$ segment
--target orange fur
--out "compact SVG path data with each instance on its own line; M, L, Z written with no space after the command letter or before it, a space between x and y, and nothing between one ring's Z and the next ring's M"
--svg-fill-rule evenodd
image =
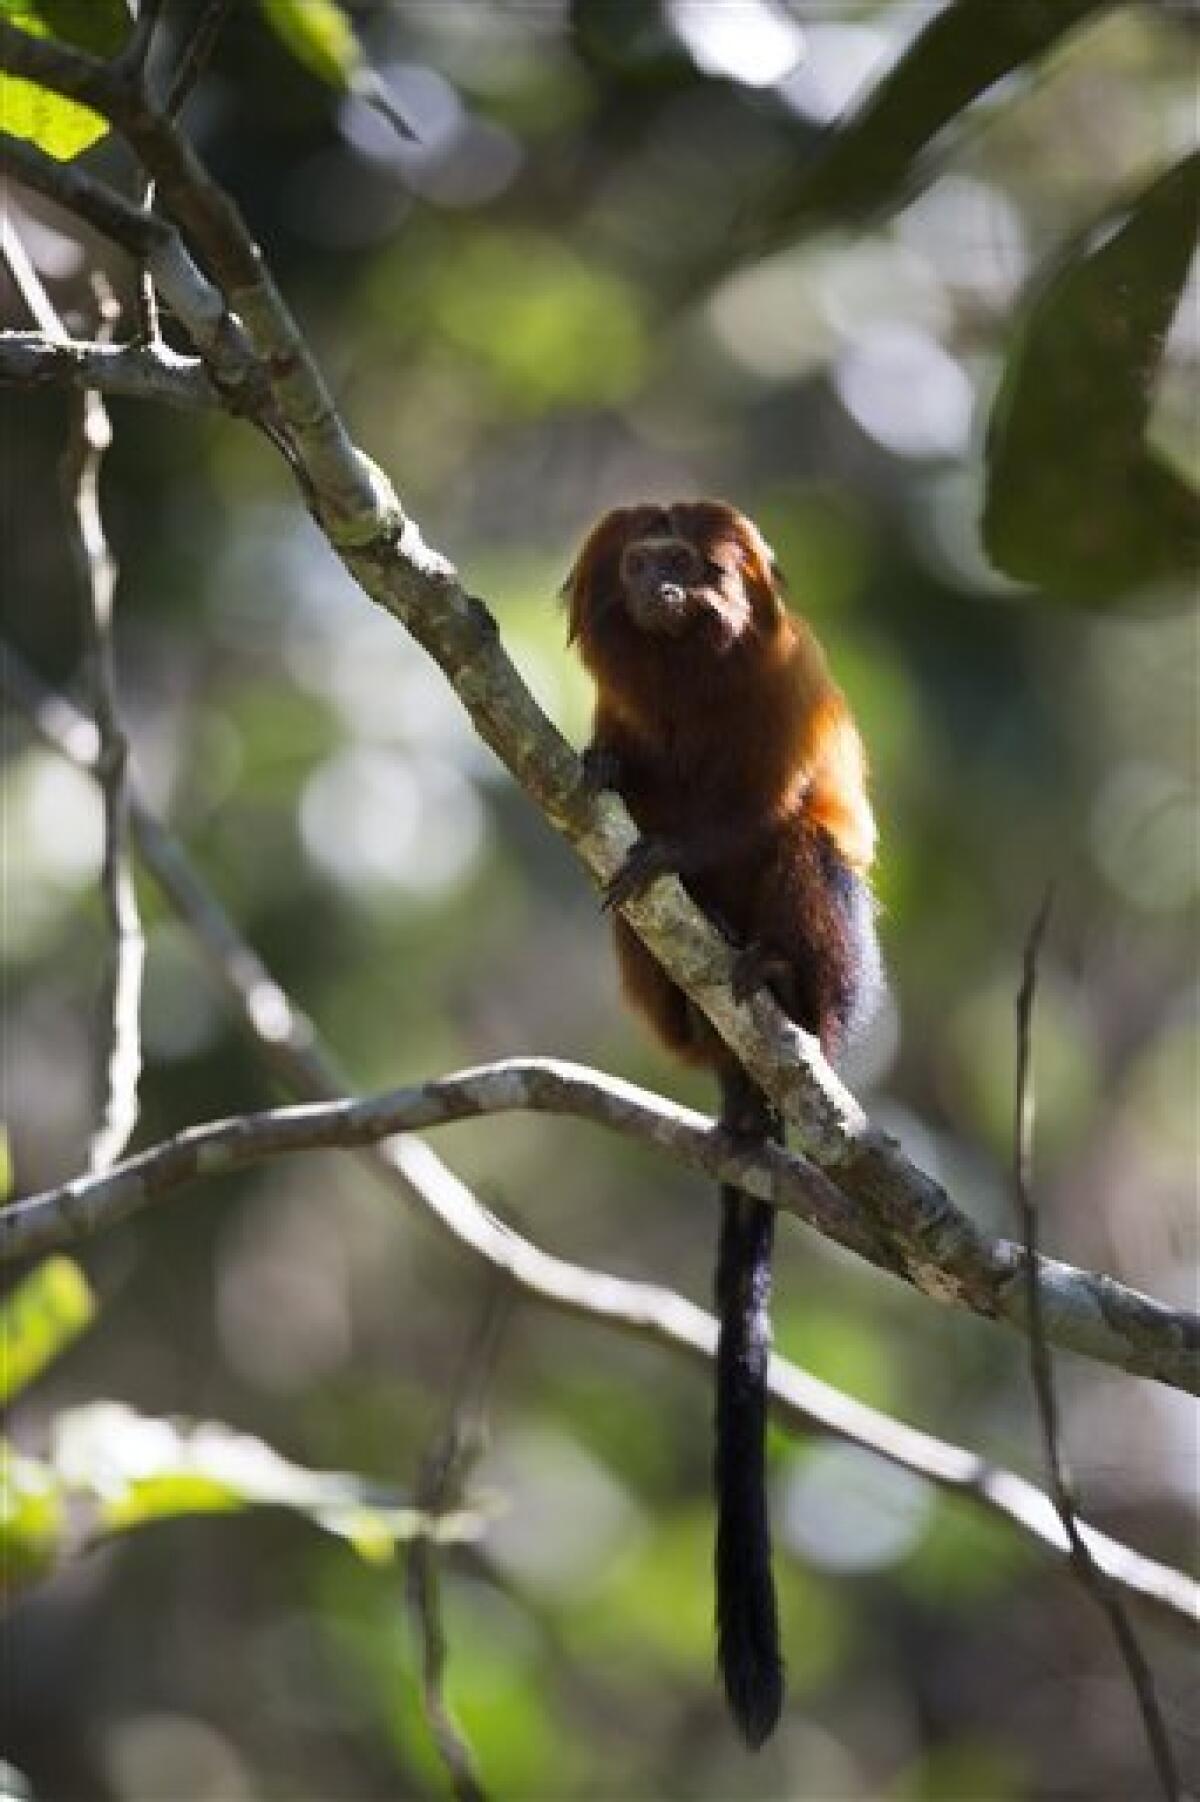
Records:
M679 847L678 872L697 900L744 945L756 947L791 976L775 986L786 1006L790 987L800 1022L834 1048L842 1036L855 952L833 899L822 847L826 842L853 877L866 877L876 841L861 740L813 631L784 606L769 549L753 522L722 502L705 501L662 507L643 505L610 512L589 534L568 584L571 633L598 689L593 747L619 770L615 782L643 834ZM725 1055L718 1040L633 934L617 921L617 949L625 993L672 1052L693 1061L720 1065ZM661 558L677 545L695 551L699 575L684 604L691 612L678 631L648 631L631 617L626 564L645 545Z

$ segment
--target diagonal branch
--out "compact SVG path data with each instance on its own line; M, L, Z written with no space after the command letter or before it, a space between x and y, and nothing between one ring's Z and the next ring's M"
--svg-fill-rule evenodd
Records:
M1032 1080L1032 1026L1039 953L1052 908L1053 890L1048 890L1029 932L1024 954L1022 979L1016 1001L1016 1072L1013 1141L1014 1196L1026 1252L1025 1273L1029 1315L1029 1359L1053 1501L1069 1545L1071 1561L1083 1586L1107 1617L1137 1703L1155 1769L1166 1802L1180 1802L1180 1781L1149 1664L1117 1592L1095 1560L1081 1527L1061 1444L1061 1430L1050 1352L1043 1324L1039 1286L1035 1276L1039 1219L1032 1181L1035 1093Z
M521 1292L569 1315L685 1352L700 1363L713 1359L717 1328L711 1316L665 1288L593 1272L543 1252L496 1219L421 1139L397 1136L363 1154L375 1174L407 1206L416 1202L450 1239L508 1278ZM306 1016L291 1002L195 871L184 850L135 792L132 809L134 836L144 863L208 957L210 965L268 1064L291 1092L311 1100L331 1100L348 1087ZM777 1416L794 1427L833 1434L978 1505L1065 1559L1069 1548L1051 1499L1026 1479L987 1463L975 1454L883 1415L775 1355L770 1365L770 1391ZM1114 1581L1177 1624L1200 1622L1200 1584L1088 1526L1085 1530L1093 1555ZM0 659L5 689L47 741L83 768L91 768L96 752L94 726L68 702L46 690L11 650Z

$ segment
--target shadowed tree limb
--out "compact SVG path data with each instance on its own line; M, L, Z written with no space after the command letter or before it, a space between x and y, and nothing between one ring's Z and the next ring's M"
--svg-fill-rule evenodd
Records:
M483 1446L486 1394L515 1291L493 1279L455 1387L445 1423L424 1459L414 1497L416 1505L434 1517L456 1507L468 1473ZM457 1802L487 1802L472 1750L449 1707L444 1688L447 1652L440 1597L440 1547L413 1539L407 1555L406 1592L419 1637L422 1665L422 1706L429 1728Z

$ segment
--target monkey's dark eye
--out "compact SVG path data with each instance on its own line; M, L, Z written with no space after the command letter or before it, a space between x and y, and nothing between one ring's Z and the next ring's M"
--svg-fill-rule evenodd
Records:
M710 557L705 557L703 561L705 574L710 580L717 581L726 575L727 571L721 563Z

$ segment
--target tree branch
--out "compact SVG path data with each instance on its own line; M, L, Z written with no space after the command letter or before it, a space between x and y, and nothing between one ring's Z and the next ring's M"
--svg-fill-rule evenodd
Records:
M112 439L111 424L101 396L90 388L74 396L60 472L64 502L70 518L69 543L77 578L99 750L96 769L104 800L105 836L101 883L110 931L110 953L104 988L104 1039L99 1052L100 1121L88 1147L91 1169L103 1169L120 1157L138 1120L137 1091L141 1068L140 1007L145 945L128 856L128 748L117 705L110 625L117 570L104 530L99 498L100 469ZM13 277L34 319L54 345L67 346L69 336L10 218L0 220L0 244ZM120 309L100 274L94 277L102 341L108 343Z
M481 1320L475 1329L463 1368L455 1384L447 1419L424 1459L414 1493L414 1505L434 1517L453 1508L461 1496L468 1472L482 1447L485 1397L512 1299L511 1289L492 1281ZM424 1715L456 1802L487 1802L471 1746L452 1712L445 1693L447 1646L440 1601L440 1549L430 1542L413 1540L407 1556L406 1593L418 1635L422 1664L421 1696Z
M106 536L100 507L99 484L103 459L112 439L112 425L100 394L89 389L73 397L72 414L62 465L62 488L71 523L69 539L79 589L92 709L98 733L97 775L104 802L105 829L101 884L111 941L103 995L104 1039L98 1058L100 1073L100 1118L88 1148L91 1169L102 1170L116 1161L131 1137L138 1118L138 1085L142 1066L140 1014L145 945L128 853L129 821L128 745L118 709L111 631L117 570ZM111 328L118 308L109 295L107 327Z
M594 1272L547 1254L495 1218L422 1140L404 1136L387 1140L362 1155L374 1173L406 1206L415 1201L448 1238L504 1275L522 1292L569 1316L598 1323L708 1362L715 1354L716 1323L700 1309L665 1288ZM332 1100L348 1087L307 1017L293 1004L194 870L185 851L134 792L131 818L140 855L179 916L190 928L265 1059L292 1092L311 1100ZM1053 1504L1034 1484L961 1448L882 1415L776 1356L771 1359L769 1387L777 1416L794 1427L833 1434L980 1506L1065 1559L1068 1545ZM1088 1526L1084 1529L1094 1555L1113 1580L1177 1624L1200 1622L1200 1584ZM0 661L5 688L47 741L84 768L91 768L96 752L95 727L66 700L46 690L11 650Z
M0 383L24 387L55 386L77 391L90 389L108 396L149 400L187 409L212 409L220 401L201 360L179 355L163 343L144 347L88 341L53 342L42 332L0 331Z
M209 367L213 381L229 409L268 424L274 412L270 389L238 321L232 318L221 293L200 270L169 221L144 210L75 166L52 159L32 144L0 131L0 170L74 214L146 266L159 289L187 329ZM6 67L2 48L10 35L30 44L39 43L0 20L0 68Z
M1053 891L1049 889L1029 931L1024 954L1022 979L1016 1001L1016 1071L1013 1140L1013 1186L1018 1219L1023 1232L1029 1331L1029 1358L1053 1501L1069 1545L1071 1561L1083 1586L1107 1618L1133 1691L1159 1783L1167 1802L1179 1802L1181 1786L1149 1664L1115 1588L1097 1565L1082 1531L1061 1445L1060 1423L1050 1353L1042 1319L1040 1288L1035 1275L1037 1267L1038 1215L1032 1183L1035 1094L1032 1079L1032 1024L1039 954L1052 907Z
M663 1150L718 1183L729 1183L804 1221L829 1238L886 1269L886 1254L872 1238L870 1224L833 1183L804 1157L769 1143L750 1148L730 1141L709 1118L607 1074L558 1060L518 1057L357 1100L341 1098L316 1106L265 1111L192 1127L99 1175L81 1176L42 1193L17 1200L0 1213L0 1262L59 1246L112 1225L200 1177L236 1169L299 1150L360 1147L388 1137L493 1114L526 1111L583 1118ZM1120 1306L1139 1312L1157 1303L1087 1272L1046 1261L1040 1265L1041 1288L1105 1284L1121 1294ZM997 1262L1010 1262L1017 1248L1001 1240L994 1247Z

